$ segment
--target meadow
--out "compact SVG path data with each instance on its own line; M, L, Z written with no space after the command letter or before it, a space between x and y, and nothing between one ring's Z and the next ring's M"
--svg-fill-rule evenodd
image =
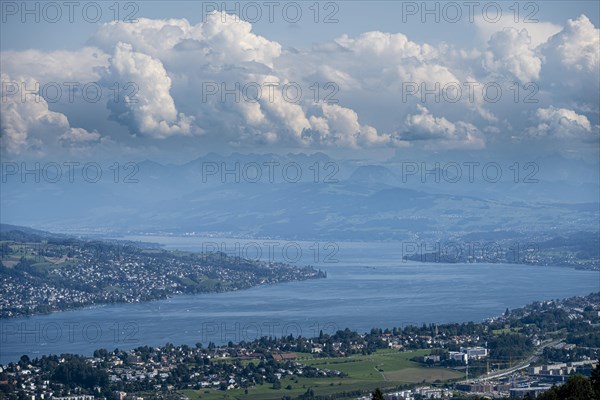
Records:
M311 354L297 353L299 363L324 369L337 370L345 373L349 376L338 378L319 378L281 377L281 389L273 389L272 384L265 384L247 389L235 389L226 391L214 390L185 390L180 392L193 400L199 399L222 400L247 399L278 400L285 396L296 397L306 392L311 387L315 395L329 395L337 393L357 391L371 391L376 388L387 389L392 389L400 385L411 384L441 382L452 380L457 380L463 377L462 373L444 368L431 368L417 362L411 361L412 358L429 354L431 350L404 351L384 349L369 355L357 355L341 358L314 358Z

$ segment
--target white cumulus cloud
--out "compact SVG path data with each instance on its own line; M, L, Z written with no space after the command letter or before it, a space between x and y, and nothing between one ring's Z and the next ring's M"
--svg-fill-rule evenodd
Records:
M489 71L504 74L507 72L511 74L522 82L531 82L537 80L539 77L542 65L542 60L531 47L531 39L527 31L523 29L519 31L513 28L508 28L500 32L494 33L489 41L489 50L485 53L484 60L484 65Z
M569 19L565 28L551 39L548 46L549 52L554 53L563 65L574 71L583 71L592 72L598 74L600 54L600 29L596 28L586 15L582 15L576 20Z
M418 114L409 114L406 119L405 124L405 131L400 134L400 139L408 141L421 141L432 142L428 147L437 144L441 147L448 148L481 148L485 147L485 141L481 134L475 126L469 123L462 121L452 122L443 117L436 117L425 107L421 105L417 105Z
M598 127L593 127L588 119L585 115L581 115L572 110L561 108L550 107L548 108L539 108L536 112L535 116L538 121L538 125L528 130L529 134L534 137L553 137L563 139L579 139L586 140L599 138L598 131Z
M161 61L143 53L135 52L130 44L118 43L110 60L110 65L108 69L108 76L121 84L123 88L130 87L133 91L119 99L114 103L110 103L118 113L125 107L126 111L119 114L115 117L122 122L129 123L134 131L141 134L157 138L164 138L177 134L190 134L193 118L177 111L174 101L170 93L171 81Z
M50 149L55 146L55 142L67 140L76 148L84 143L94 142L100 140L100 134L96 132L89 132L82 128L71 126L66 115L49 110L49 106L47 102L41 95L32 93L24 97L19 92L15 93L15 88L35 88L37 81L31 78L15 79L4 73L0 76L3 84L0 90L0 113L2 117L0 121L0 126L2 150L3 154L20 154L27 152L43 155L50 153Z

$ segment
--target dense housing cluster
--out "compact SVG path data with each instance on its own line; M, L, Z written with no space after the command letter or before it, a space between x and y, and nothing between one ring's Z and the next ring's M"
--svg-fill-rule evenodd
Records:
M325 277L325 273L310 267L298 267L280 263L270 263L228 256L222 253L200 254L169 251L158 248L147 248L129 243L93 242L70 239L59 240L55 238L50 241L40 237L19 232L2 234L0 274L0 317L3 318L62 310L97 304L124 302L128 303L162 299L176 295L240 290L260 285Z

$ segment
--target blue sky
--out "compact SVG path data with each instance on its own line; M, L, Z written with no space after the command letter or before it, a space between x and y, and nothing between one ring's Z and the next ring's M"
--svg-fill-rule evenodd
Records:
M2 154L5 158L108 157L150 158L180 161L208 152L250 152L323 151L341 156L382 158L398 153L454 151L563 153L572 157L598 159L599 121L599 9L598 2L394 2L390 1L296 2L273 2L273 21L268 20L269 4L264 2L237 2L149 1L125 2L80 2L74 7L72 23L60 1L60 18L53 7L32 1L26 4L35 14L23 15L23 2L3 2L0 42L2 54ZM43 87L41 101L30 95L22 97L22 89ZM90 101L83 88L101 91L99 101ZM134 24L113 20L118 7L119 20L128 15L138 19ZM253 22L234 19L234 10ZM96 22L90 22L98 8L103 16ZM298 7L303 15L293 22ZM501 4L502 18L494 13Z
M337 1L338 9L324 6L329 2L321 2L319 19L324 19L330 14L339 21L335 23L314 23L314 8L308 9L315 2L307 2L303 8L303 18L297 23L288 23L282 16L280 7L274 8L275 21L271 23L267 18L260 18L253 28L260 35L275 38L286 46L304 46L336 38L342 31L353 36L366 31L379 30L390 32L402 32L416 40L434 43L444 41L455 43L474 43L478 40L474 24L469 24L467 18L461 18L458 23L445 22L442 16L442 6L440 2L440 23L432 23L435 15L427 15L425 25L419 20L424 11L419 8L416 15L407 15L407 22L402 22L403 2L391 1ZM89 23L78 17L73 23L50 23L41 18L39 23L22 24L21 19L21 6L15 16L8 15L2 25L1 48L7 50L21 50L33 48L46 50L75 49L85 44L88 37L92 35L99 24ZM134 16L149 18L186 18L194 24L203 20L203 10L215 4L220 8L231 11L240 10L239 14L253 17L251 8L244 9L242 2L232 2L170 1L166 7L164 1L151 0L137 3ZM533 12L537 19L558 24L564 23L567 18L576 18L583 13L598 27L599 7L597 1L546 1L537 9L520 7L521 19ZM114 18L114 9L109 9L111 2L104 2L103 13L99 23L107 22ZM135 9L122 6L120 13L121 19ZM256 2L265 16L269 9L263 2ZM457 3L466 17L469 10L462 1ZM485 2L480 2L482 6L473 9L473 15L479 16ZM503 13L513 16L515 11L505 6ZM67 8L61 8L66 17ZM27 16L30 22L34 16ZM504 2L511 5L515 2Z

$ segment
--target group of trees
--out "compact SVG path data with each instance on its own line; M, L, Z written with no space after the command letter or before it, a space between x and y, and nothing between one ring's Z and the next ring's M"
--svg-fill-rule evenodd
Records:
M490 351L490 359L500 360L519 359L524 358L527 354L533 350L533 344L529 338L520 334L507 333L491 337L488 343L488 347Z
M96 387L102 388L108 393L108 375L105 370L91 366L84 357L72 355L64 355L65 361L59 364L52 374L51 379L69 386L74 387L80 386L90 390Z
M600 348L600 332L596 331L581 335L571 334L567 337L567 342L575 344L579 347Z

